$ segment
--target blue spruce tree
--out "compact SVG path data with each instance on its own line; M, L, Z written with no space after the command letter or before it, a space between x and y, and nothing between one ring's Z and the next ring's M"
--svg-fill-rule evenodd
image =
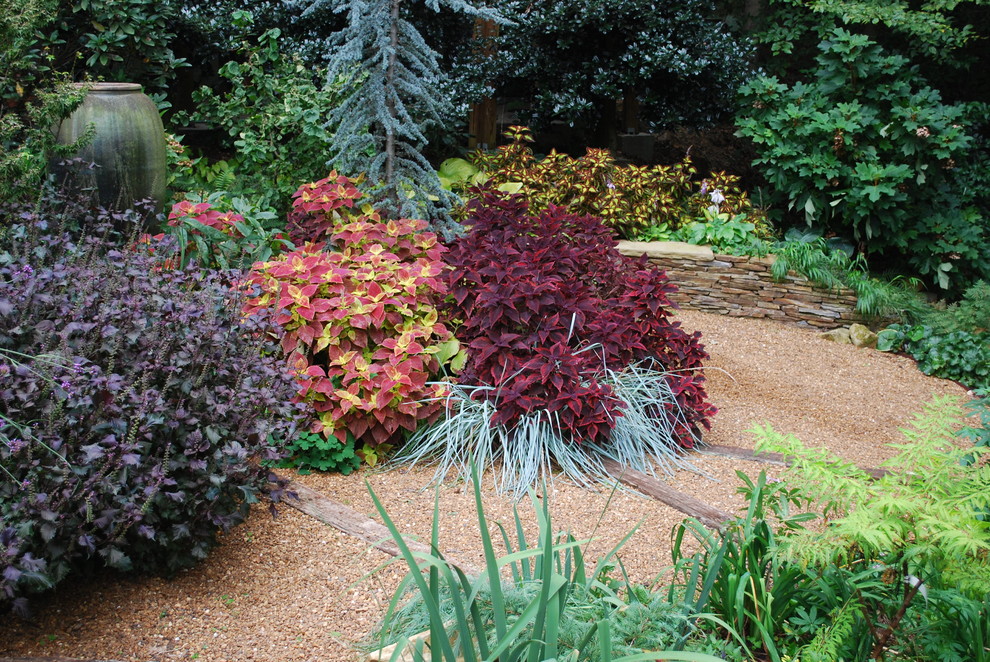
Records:
M329 6L336 12L347 14L348 26L332 37L328 76L332 80L344 77L355 81L358 87L328 118L337 135L331 147L330 162L345 174L352 175L365 171L371 184L379 186L380 208L387 214L406 217L426 217L436 231L449 238L457 232L457 226L447 213L454 200L453 196L442 188L435 172L421 152L427 143L425 133L432 126L439 126L451 112L451 103L441 92L446 86L437 55L401 12L403 0L314 0L306 12ZM452 10L501 21L495 10L470 4L464 0L423 0L430 9L439 12L441 3Z

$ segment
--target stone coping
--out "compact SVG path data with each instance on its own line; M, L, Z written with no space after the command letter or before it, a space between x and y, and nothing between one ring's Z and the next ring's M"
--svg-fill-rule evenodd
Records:
M698 246L680 242L647 242L619 241L616 248L621 254L636 257L645 255L650 263L666 271L670 280L679 290L669 298L684 308L739 317L768 318L805 327L830 329L865 320L855 312L856 298L851 290L832 291L817 286L792 271L781 281L775 281L770 272L775 256L734 256L717 254L708 246Z

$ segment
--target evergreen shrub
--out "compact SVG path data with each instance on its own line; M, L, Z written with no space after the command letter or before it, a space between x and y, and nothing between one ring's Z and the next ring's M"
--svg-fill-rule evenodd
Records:
M928 85L904 57L889 54L867 37L836 28L820 45L815 67L805 72L805 79L789 85L772 76L758 76L740 88L739 134L753 140L760 157L755 161L787 206L813 225L859 243L863 251L902 263L940 288L958 291L988 274L990 259L987 224L976 199L983 193L955 171L969 159L973 141L968 132L965 106L945 103L939 92Z
M166 244L114 244L107 221L139 227L140 219L134 213L95 214L89 237L65 233L57 213L44 206L11 217L0 238L0 595L0 604L24 609L26 594L55 584L83 563L98 563L114 569L172 573L205 557L219 532L244 521L250 505L268 490L270 476L259 461L279 457L268 436L291 437L293 429L292 382L263 349L270 337L263 319L243 321L228 276L165 268L162 262L175 254ZM57 208L71 219L85 213L62 201Z
M280 49L282 35L279 29L270 29L241 43L235 59L221 66L219 73L229 91L220 93L205 86L191 93L195 109L174 115L172 123L179 126L194 120L207 122L226 134L225 147L233 153L226 161L212 162L212 168L204 168L200 158L187 162L183 172L173 186L184 191L200 193L225 189L229 196L250 196L259 207L283 215L289 208L291 195L301 181L312 181L326 173L326 163L334 133L326 118L346 95L348 83L344 78L325 81L325 70L307 67L297 54L288 55ZM235 11L235 24L245 30L251 25L250 15ZM209 181L217 168L234 175Z

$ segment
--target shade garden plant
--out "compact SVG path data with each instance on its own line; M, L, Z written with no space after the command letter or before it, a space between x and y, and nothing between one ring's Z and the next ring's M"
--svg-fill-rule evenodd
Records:
M651 457L672 458L677 447L693 447L715 410L706 395L701 365L706 356L698 333L688 333L670 317L672 307L667 295L674 290L662 272L616 252L610 231L597 217L574 214L553 205L541 213L531 213L524 198L487 191L469 204L466 221L468 233L453 244L447 257L446 288L450 293L442 309L467 354L466 362L447 398L446 416L437 426L421 429L399 453L400 462L439 457L441 475L452 467L466 473L471 460L486 468L500 458L502 470L499 484L503 489L522 490L553 463L582 483L591 475L604 476L602 457L649 470Z
M435 303L444 293L442 247L423 221L405 219L385 221L373 208L354 204L362 195L347 178L333 173L329 178L300 187L294 199L295 233L304 231L317 241L309 241L275 259L256 263L245 285L252 290L244 310L246 315L271 314L282 330L281 349L298 384L296 400L307 403L315 418L310 430L375 458L439 411L443 385L428 383L440 368L437 356L453 338L441 322Z
M265 319L242 320L229 274L169 267L176 248L166 242L138 244L112 230L131 224L136 235L142 217L129 212L95 213L61 200L30 207L9 218L0 238L0 483L1 604L24 611L26 595L58 583L71 573L94 563L116 569L171 574L204 558L217 539L217 533L245 520L249 506L267 493L277 499L280 492L259 460L279 458L279 451L268 444L269 435L291 436L296 422L291 381L267 351L269 327ZM92 222L83 233L74 227L82 219Z

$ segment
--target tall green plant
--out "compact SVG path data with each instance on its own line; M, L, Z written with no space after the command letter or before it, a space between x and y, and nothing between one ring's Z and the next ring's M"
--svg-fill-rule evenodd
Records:
M336 168L346 172L367 173L370 185L378 185L383 208L390 217L428 217L434 230L448 237L457 233L458 228L449 217L448 210L456 201L455 196L442 188L435 172L422 153L429 128L442 126L450 115L450 101L440 93L445 80L437 56L403 12L403 0L313 0L308 12L327 6L348 16L348 26L334 37L328 68L328 80L349 79L358 83L358 89L329 114L328 119L337 132L328 157ZM477 7L465 0L424 0L427 6L438 12L441 4L453 10L487 18L501 19L496 10Z
M696 605L697 610L705 609L718 616L730 630L735 632L756 650L762 650L775 662L782 658L777 642L783 625L801 603L799 596L814 579L799 566L782 564L776 558L782 535L799 529L814 515L791 513L791 507L801 503L800 495L779 481L773 482L762 472L755 482L742 472L736 471L744 485L739 491L749 500L745 514L727 522L721 531L712 532L695 519L688 519L675 529L672 553L675 564L675 582ZM701 547L700 551L688 556L683 550L688 534Z
M392 599L375 640L379 648L395 643L390 659L434 660L475 662L483 659L516 662L558 659L633 662L661 659L691 662L713 662L722 658L698 652L644 651L611 634L624 631L621 623L626 614L636 614L639 593L628 583L610 579L608 573L615 568L616 555L635 529L590 568L581 547L589 541L576 541L572 536L553 533L549 504L529 491L539 524L538 540L527 542L518 511L514 514L517 543L514 550L507 532L501 528L509 553L497 558L482 500L479 477L475 468L472 481L486 567L478 577L471 577L439 553L439 493L435 502L429 553L412 552L377 496L372 492L374 503L410 570ZM430 637L410 639L410 635L427 626ZM416 593L412 602L399 609L408 589ZM646 625L662 632L665 624L646 621Z
M808 223L856 240L867 253L885 253L888 257L903 256L913 270L943 288L960 287L985 274L990 263L990 236L972 195L954 176L954 168L965 160L971 141L965 127L963 106L943 103L940 93L927 85L904 57L888 54L869 38L837 28L821 44L815 67L805 73L805 80L789 85L771 76L759 76L740 88L741 111L736 119L740 135L753 139L759 156L755 162L791 209L804 216Z
M786 474L802 495L822 505L830 526L820 530L806 529L792 532L781 546L780 557L803 566L861 568L880 577L882 589L853 594L872 639L871 659L882 659L886 648L895 642L917 599L935 588L952 587L966 597L982 597L990 591L990 524L983 515L990 506L990 465L982 460L988 448L961 443L955 435L963 411L949 398L940 398L928 404L904 431L905 443L892 445L899 452L882 466L889 471L878 479L822 449L809 449L793 436L780 434L768 426L756 428L757 449L781 452L794 459Z

